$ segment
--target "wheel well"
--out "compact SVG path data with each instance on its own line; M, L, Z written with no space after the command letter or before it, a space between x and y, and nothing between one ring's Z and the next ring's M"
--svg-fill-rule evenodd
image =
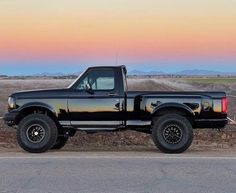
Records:
M191 124L192 125L193 125L194 117L194 115L190 112L187 110L183 108L173 107L165 107L167 108L163 108L159 110L155 113L154 113L153 117L158 117L168 114L177 114L183 116L189 120Z
M28 107L22 110L16 120L16 124L20 124L19 123L22 119L28 115L33 114L43 114L49 117L55 122L58 129L58 132L61 133L63 132L62 127L58 121L57 118L53 112L48 109L44 107L36 106L31 106L33 107Z

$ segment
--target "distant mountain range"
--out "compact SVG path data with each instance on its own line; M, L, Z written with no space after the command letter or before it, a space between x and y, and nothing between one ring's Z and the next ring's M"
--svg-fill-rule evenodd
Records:
M63 76L66 74L60 73L50 73L45 72L41 73L34 74L31 76Z
M214 71L206 70L194 69L192 70L185 70L173 73L168 73L161 71L149 71L145 72L145 71L136 70L128 71L128 75L171 75L171 74L175 75L198 76L215 76L219 75L224 76L236 76L236 72L226 72ZM77 72L68 74L58 73L43 73L35 74L32 76L61 76L74 75L78 75L82 72Z
M134 71L128 71L128 75L166 75L167 73L160 71L151 71L147 72L136 70L132 70Z
M236 74L236 72L223 72L217 71L203 70L195 69L193 70L185 70L175 73L177 75L183 75L202 76L200 75L204 76L202 75L209 76L215 76L219 75L226 76L235 76Z
M68 73L68 74L57 72L59 73L49 73L45 72L43 73L39 73L31 75L32 76L40 76L38 77L43 76L56 76L54 77L59 76L68 76L72 75L73 76L77 76L81 74L82 72Z
M128 71L128 75L135 75L139 76L144 75L173 75L192 76L218 76L216 75L225 76L236 76L236 72L226 72L214 71L206 70L195 69L191 70L185 70L173 73L169 73L161 71L149 71L145 72L145 71L136 70ZM33 74L29 76L36 76L40 77L47 76L52 76L56 77L61 76L77 76L81 73L79 70L78 72L65 74L63 73L46 73L48 72ZM4 76L6 75L2 75L0 76Z
M173 73L168 73L160 71L151 71L147 72L135 70L128 72L129 75L172 75L170 74L174 75L197 76L215 76L219 75L224 76L236 76L236 72L224 72L216 71L204 70L195 69L191 70L185 70Z

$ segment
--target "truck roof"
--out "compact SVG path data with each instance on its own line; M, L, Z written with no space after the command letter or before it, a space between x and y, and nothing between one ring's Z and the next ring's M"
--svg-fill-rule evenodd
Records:
M125 65L113 65L115 66L109 65L100 65L102 66L98 65L100 66L91 66L87 68L125 68L123 67L127 68L126 67Z
M94 66L88 67L88 69L97 68L120 68L124 69L125 75L127 72L127 70L125 65L112 66L108 66L107 64L107 66L105 65L103 66Z

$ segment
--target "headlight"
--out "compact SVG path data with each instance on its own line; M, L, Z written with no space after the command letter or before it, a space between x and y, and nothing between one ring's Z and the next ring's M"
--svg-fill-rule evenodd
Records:
M15 101L13 97L9 97L8 100L8 104L9 108L13 109L14 107L15 109Z

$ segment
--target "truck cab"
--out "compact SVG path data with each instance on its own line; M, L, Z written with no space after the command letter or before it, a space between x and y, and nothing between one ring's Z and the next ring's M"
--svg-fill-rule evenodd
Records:
M91 130L95 130L99 128L106 130L117 128L125 126L126 112L126 94L127 96L126 69L124 65L120 67L91 67L70 87L70 91L68 99L68 112L69 120L68 124L82 129L85 128L90 128Z

